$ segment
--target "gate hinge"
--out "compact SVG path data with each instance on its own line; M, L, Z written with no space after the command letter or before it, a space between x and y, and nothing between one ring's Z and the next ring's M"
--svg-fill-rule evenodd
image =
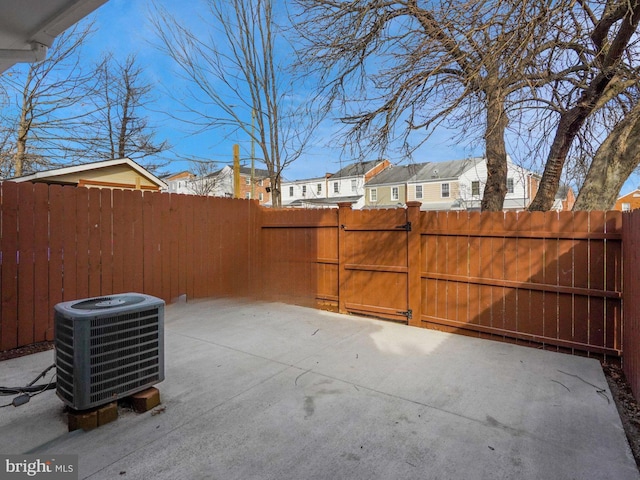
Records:
M412 314L412 309L407 309L409 310L396 312L399 314L404 316L409 320L413 319Z
M410 221L409 221L403 225L396 226L395 228L397 229L401 229L407 231L411 231L412 229L412 225Z

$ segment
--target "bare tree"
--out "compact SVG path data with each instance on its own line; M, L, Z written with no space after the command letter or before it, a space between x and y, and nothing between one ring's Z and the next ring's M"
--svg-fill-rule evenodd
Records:
M358 144L367 143L374 148L387 147L391 142L401 141L407 154L425 142L436 128L443 125L460 130L459 140L483 140L486 151L488 174L482 201L482 210L501 210L506 192L507 158L505 136L512 112L536 88L564 75L568 67L541 62L554 45L546 41L555 16L562 11L564 1L538 0L479 0L428 2L413 0L376 0L365 2L329 0L296 0L301 12L296 26L307 43L302 62L316 65L327 108L342 108L342 121L349 125L348 141ZM410 143L415 132L424 132L415 145Z
M153 87L143 79L142 69L138 64L134 55L129 56L122 63L115 60L112 54L107 54L96 68L96 78L98 83L93 99L95 106L95 112L92 116L92 122L86 124L80 140L84 145L88 155L102 159L129 158L142 164L153 171L162 166L158 161L158 155L170 148L168 141L155 141L155 130L145 114L147 103L151 97Z
M216 163L208 161L191 160L191 168L190 170L193 176L188 182L188 187L194 195L214 195L220 184Z
M612 208L624 183L640 162L640 102L633 107L615 127L598 149L591 163L587 176L574 205L574 210L607 210Z
M180 118L189 122L195 131L232 129L241 132L256 145L269 174L274 206L281 206L280 184L283 170L300 156L313 130L306 103L297 99L297 92L285 70L286 64L293 50L285 41L283 32L275 23L274 0L207 0L208 11L202 17L209 35L204 37L185 26L159 6L152 20L161 42L161 48L175 61L187 82L187 98L181 101L186 110Z
M79 126L84 122L91 110L82 105L92 87L92 76L83 71L80 65L80 49L92 30L92 23L82 22L57 37L46 59L39 63L16 67L3 75L4 86L9 97L9 103L1 111L2 135L5 139L4 147L0 152L5 174L18 176L47 167L53 163L74 160L76 151L74 147Z
M552 206L569 153L584 132L588 120L605 107L621 100L620 96L628 95L628 89L636 87L640 78L638 74L639 65L632 65L638 54L630 49L637 39L636 33L640 19L640 0L607 0L602 2L582 0L575 3L574 21L563 48L575 53L573 57L579 65L576 70L584 73L580 76L564 78L569 88L564 90L561 85L555 85L551 106L559 115L538 193L530 206L530 210L549 210ZM617 167L607 170L604 165L605 157L610 157L613 163L620 165L622 158L619 152L614 152L615 143L627 137L635 122L635 107L623 107L623 111L629 111L630 119L619 125L612 125L605 133L612 133L596 153L597 163L590 169L585 180L585 192L580 193L574 209L590 209L604 204L597 200L598 195L602 195L601 201L619 193L610 190L620 183L620 175L628 166L621 170ZM634 151L628 144L621 149L629 155ZM596 185L600 185L601 193L596 195ZM606 125L607 114L599 125ZM610 174L617 178L606 178ZM629 157L632 164L635 157ZM591 137L592 142L598 141Z

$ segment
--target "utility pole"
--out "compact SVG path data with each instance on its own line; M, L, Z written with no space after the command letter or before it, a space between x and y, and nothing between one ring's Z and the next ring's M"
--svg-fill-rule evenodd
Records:
M240 162L239 145L234 143L233 148L233 170L234 192L234 198L241 198L240 189Z
M255 122L256 112L254 108L252 108L251 115L251 180L250 178L251 184L251 200L255 199L255 187L254 189L255 181Z

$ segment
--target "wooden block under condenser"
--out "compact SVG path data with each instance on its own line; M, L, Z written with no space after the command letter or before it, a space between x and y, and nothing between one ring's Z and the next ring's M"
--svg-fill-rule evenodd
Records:
M143 391L137 393L129 397L131 401L132 406L135 412L139 413L143 413L148 411L154 408L160 404L160 396L159 391L156 387L151 387Z

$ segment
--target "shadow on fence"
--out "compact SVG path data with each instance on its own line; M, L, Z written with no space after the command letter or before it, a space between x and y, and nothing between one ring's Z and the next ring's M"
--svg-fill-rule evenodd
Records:
M426 214L423 225L423 292L422 319L425 326L452 331L464 331L553 349L618 357L622 351L621 324L622 275L621 216L618 212L542 213L472 213Z

